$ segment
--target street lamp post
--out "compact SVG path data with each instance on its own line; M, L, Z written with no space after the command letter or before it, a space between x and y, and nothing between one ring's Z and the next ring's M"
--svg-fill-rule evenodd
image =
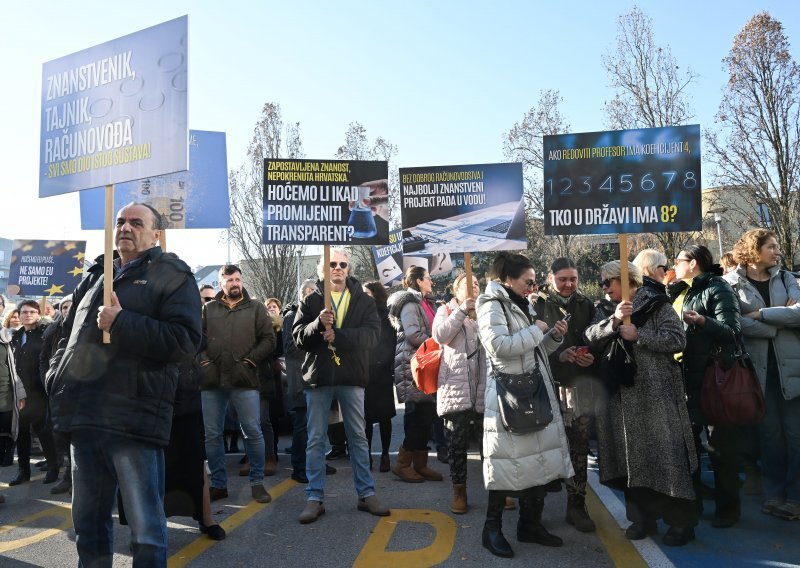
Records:
M721 233L722 214L728 209L724 208L718 208L713 210L709 211L709 213L713 213L714 217L713 217L716 227L718 239L719 250L719 254L720 260L724 254L724 250Z

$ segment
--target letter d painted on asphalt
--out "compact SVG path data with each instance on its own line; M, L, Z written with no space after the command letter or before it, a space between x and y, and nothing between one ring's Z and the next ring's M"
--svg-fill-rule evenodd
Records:
M409 566L428 567L438 565L450 556L455 542L456 524L452 518L440 512L430 510L412 509L392 509L390 516L381 518L361 552L354 563L353 568L364 568L377 566L405 568ZM435 531L435 538L430 545L422 549L401 551L390 551L386 550L395 528L402 522L423 523L431 525Z

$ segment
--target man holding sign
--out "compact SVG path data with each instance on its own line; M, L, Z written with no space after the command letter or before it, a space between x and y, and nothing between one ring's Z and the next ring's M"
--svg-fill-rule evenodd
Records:
M73 496L72 511L78 555L82 566L110 565L113 557L112 516L118 487L132 532L133 565L166 566L167 536L163 504L164 492L164 448L169 440L179 363L193 358L201 339L200 297L190 268L173 254L165 253L156 245L164 225L159 213L146 204L132 203L120 209L116 220L115 241L118 257L114 259L114 289L111 306L103 306L103 258L98 259L73 295L74 301L64 325L64 334L47 376L55 429L70 433L73 462ZM111 344L103 344L103 332L110 332Z
M369 353L378 343L380 324L375 304L371 297L362 291L362 286L356 279L349 277L349 259L343 251L332 251L330 257L331 309L325 309L324 284L319 281L315 290L301 301L292 328L292 335L299 349L306 352L302 369L306 388L308 440L306 460L307 490L308 501L298 520L303 524L311 523L324 513L325 449L328 420L332 399L338 400L342 412L350 453L355 486L358 496L357 509L379 516L389 516L389 509L380 504L375 494L374 483L369 466L369 453L365 430L364 405L364 391L369 379ZM318 266L318 276L325 278L324 267Z

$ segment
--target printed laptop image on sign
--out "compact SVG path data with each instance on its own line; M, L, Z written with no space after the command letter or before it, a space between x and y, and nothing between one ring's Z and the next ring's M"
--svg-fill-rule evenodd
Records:
M525 216L524 205L521 200L520 202L510 202L506 204L509 210L508 214L503 214L490 219L485 220L470 226L462 227L461 231L465 233L502 239L512 239L525 237ZM511 207L516 206L513 215L511 212Z

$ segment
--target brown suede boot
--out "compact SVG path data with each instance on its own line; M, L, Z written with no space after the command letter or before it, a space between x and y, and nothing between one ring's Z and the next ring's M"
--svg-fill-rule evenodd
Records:
M267 457L265 464L264 473L265 476L275 476L277 469L277 456L274 455Z
M431 481L442 481L443 477L441 474L427 466L428 458L428 454L427 450L421 450L413 452L414 470L426 480Z
M424 481L424 478L417 473L411 465L412 463L412 453L407 451L403 446L400 446L397 459L394 466L392 468L392 472L404 481L412 483L419 483Z
M451 511L455 514L464 514L467 512L468 508L466 484L453 484L453 500L451 506Z

